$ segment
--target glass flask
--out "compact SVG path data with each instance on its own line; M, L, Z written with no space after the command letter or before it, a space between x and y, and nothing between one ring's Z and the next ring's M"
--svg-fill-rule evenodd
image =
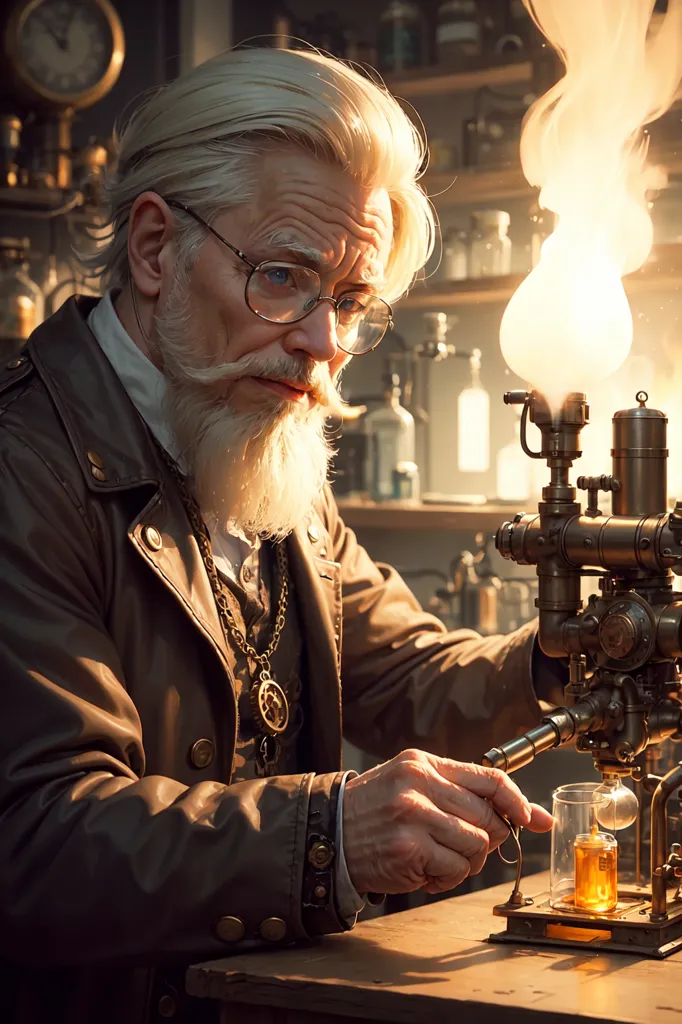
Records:
M0 358L11 358L27 340L32 332L43 321L44 307L42 292L29 275L27 257L30 247L30 240L2 237L0 241Z
M480 349L474 349L469 362L471 376L470 385L461 392L458 398L458 468L460 472L470 472L481 473L488 471L490 460L490 401L488 392L484 389L480 381L481 353Z
M554 822L551 839L550 888L550 904L554 909L601 914L613 911L617 904L617 842L614 836L599 829L599 812L609 799L599 791L600 782L568 784L560 787L553 793L553 810Z
M385 393L385 404L369 413L365 418L365 428L367 436L367 480L370 497L377 502L395 498L394 473L400 463L415 464L415 424L412 414L400 404L401 391L399 375L391 374L389 378L389 386Z
M509 275L511 269L511 241L507 234L511 217L508 212L499 210L482 210L472 213L472 229L470 235L470 253L469 276L473 278L480 277Z

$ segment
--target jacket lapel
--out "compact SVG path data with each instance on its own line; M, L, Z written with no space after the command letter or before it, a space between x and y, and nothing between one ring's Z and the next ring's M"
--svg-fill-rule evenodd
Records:
M51 395L89 489L98 494L123 491L136 492L137 502L130 501L132 519L128 532L132 545L204 634L228 670L225 642L210 584L180 497L145 425L85 321L96 300L71 300L34 332L28 344L31 359Z
M307 661L310 710L315 727L313 733L313 765L316 772L333 772L339 770L342 758L342 730L339 661L341 618L340 568L338 564L314 557L304 526L296 528L288 540L289 565L299 602L301 625Z

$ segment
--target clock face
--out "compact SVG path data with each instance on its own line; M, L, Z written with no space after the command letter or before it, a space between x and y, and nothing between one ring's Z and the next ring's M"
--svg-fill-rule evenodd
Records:
M117 36L118 17L105 0L33 0L24 6L24 15L19 21L13 49L23 80L40 95L55 102L62 100L65 104L86 105L102 94L102 85L105 79L110 79L109 88L117 76L122 60L122 45Z

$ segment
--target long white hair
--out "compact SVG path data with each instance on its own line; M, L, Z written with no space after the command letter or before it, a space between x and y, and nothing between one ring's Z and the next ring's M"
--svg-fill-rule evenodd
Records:
M257 190L257 156L279 140L286 145L296 145L320 159L343 169L364 186L386 189L390 197L393 215L394 241L388 265L386 298L393 301L406 291L431 254L435 233L433 210L418 180L425 163L425 145L415 126L386 89L339 60L311 51L253 48L225 52L152 93L116 133L117 167L106 188L112 229L106 245L85 261L110 287L123 287L128 277L127 249L129 213L137 196L148 190L189 205L208 221L227 208L251 201ZM180 257L188 266L196 256L206 233L196 224L184 223L178 239Z

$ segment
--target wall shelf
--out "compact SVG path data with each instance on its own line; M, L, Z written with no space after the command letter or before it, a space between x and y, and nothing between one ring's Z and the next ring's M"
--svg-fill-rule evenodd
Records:
M522 172L521 166L490 168L483 169L462 168L439 172L427 172L421 182L432 201L440 207L449 206L463 206L526 198L530 201L539 194L539 190L529 185ZM671 177L676 177L678 181L668 183L679 185L679 177L682 173L682 151L667 149L651 151L651 162L663 164Z
M483 67L475 67L455 72L439 70L433 67L424 68L407 75L385 75L385 83L390 90L400 98L411 99L428 96L435 96L475 90L485 86L495 88L508 85L530 83L532 76L532 63L528 60Z
M431 309L435 307L450 308L507 303L526 275L518 274L501 277L492 277L467 280L450 284L417 284L409 295L400 300L397 309ZM651 257L644 267L624 279L627 295L637 295L666 290L676 290L682 288L682 244L655 245Z
M354 529L368 528L387 530L441 530L494 531L506 521L511 521L520 508L513 505L496 505L490 504L476 505L424 504L416 505L400 502L375 503L370 501L340 498L337 503L345 524Z

